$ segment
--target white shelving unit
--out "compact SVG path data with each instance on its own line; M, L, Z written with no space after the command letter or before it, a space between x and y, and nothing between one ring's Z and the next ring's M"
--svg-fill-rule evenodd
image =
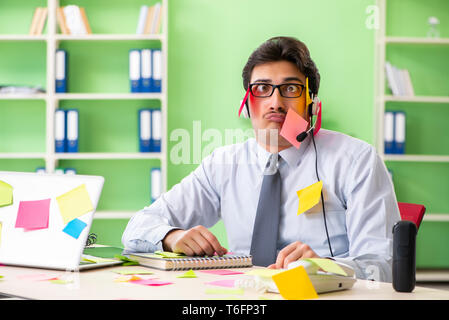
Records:
M411 105L414 103L427 103L431 104L438 103L449 104L449 96L394 96L385 94L384 90L385 86L385 66L386 46L389 44L406 44L429 45L449 45L449 38L428 38L406 37L396 37L386 36L386 0L377 0L377 5L379 9L379 28L376 33L375 52L375 78L375 128L376 147L379 154L384 161L411 162L422 162L449 163L449 155L412 155L408 154L402 155L384 153L384 116L386 103L391 101L407 103ZM423 219L433 221L449 221L449 213L426 213Z
M167 189L167 165L166 161L167 147L167 73L168 39L168 0L159 0L162 4L162 33L153 35L123 34L62 35L57 33L56 10L59 6L59 0L47 0L48 14L46 25L47 34L43 35L6 34L0 35L0 41L42 41L46 43L46 93L29 95L23 94L0 94L0 100L44 100L46 104L46 152L37 153L20 152L0 153L0 159L44 159L47 172L54 172L59 160L73 159L78 160L107 160L126 159L130 160L153 159L159 159L161 164L162 184L162 192ZM55 153L54 126L54 116L61 100L160 100L162 117L162 140L161 153ZM61 41L137 41L160 41L163 56L162 81L162 93L55 93L55 54ZM100 217L118 218L131 217L131 212L126 212L125 216L122 212L109 212L105 215L100 212L97 212ZM29 6L33 6L32 0Z

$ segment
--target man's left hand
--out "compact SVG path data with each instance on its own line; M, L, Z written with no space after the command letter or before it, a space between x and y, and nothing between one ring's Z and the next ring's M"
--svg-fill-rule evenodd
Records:
M288 245L281 250L278 255L275 263L268 266L268 268L273 269L287 268L288 264L302 258L320 258L308 245L303 243L299 241L297 241Z

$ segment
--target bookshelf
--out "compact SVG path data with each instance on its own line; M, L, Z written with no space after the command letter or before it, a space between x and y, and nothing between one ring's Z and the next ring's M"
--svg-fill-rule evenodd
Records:
M21 123L10 123L0 130L0 137L13 140L9 145L0 146L0 170L33 171L39 166L45 167L48 172L54 172L57 167L74 167L78 174L99 175L105 176L105 185L95 216L108 219L127 219L138 210L150 203L150 168L160 166L162 177L162 191L166 191L167 179L167 114L168 0L133 0L125 2L117 0L88 2L81 0L21 0L17 2L8 1L0 6L0 17L4 22L0 24L0 49L5 46L12 52L9 56L1 57L14 60L14 47L18 44L25 51L29 50L32 57L37 53L45 66L40 71L35 68L30 71L20 67L19 61L15 62L16 67L11 67L10 75L17 71L25 78L28 71L38 80L24 85L40 85L46 89L46 93L32 94L0 94L0 112L19 122L22 115L18 114L30 107L39 111L41 121L36 125L30 118L31 128L23 132L24 138L34 136L38 143L30 151L24 142L8 134L8 129ZM161 48L163 57L162 93L129 93L128 51L133 48ZM56 153L54 149L54 113L59 108L76 108L80 110L80 153ZM147 107L160 108L162 113L162 138L161 153L138 153L137 109ZM93 33L86 35L61 34L57 23L56 8L74 3L85 9ZM158 2L163 4L161 34L136 34L140 6L145 5L151 6ZM55 53L59 47L69 52L68 93L55 93ZM34 9L39 6L49 8L45 27L41 35L28 35ZM7 73L0 77L0 82L22 85ZM14 110L17 104L22 105L19 111ZM116 17L124 15L123 21ZM15 143L21 147L10 147ZM12 17L8 21L8 12ZM98 125L91 125L95 120ZM94 62L88 61L91 56ZM82 113L86 113L83 120Z
M449 115L449 97L447 71L447 60L443 58L449 50L449 40L446 30L442 30L441 38L429 38L425 37L427 17L431 15L438 16L449 8L447 2L431 1L434 6L422 7L418 1L403 2L391 0L376 0L379 11L379 28L376 32L375 43L375 126L375 142L378 152L388 168L392 170L395 189L399 201L421 203L427 206L423 227L417 235L421 235L418 242L424 248L434 247L434 252L438 252L440 245L436 241L448 238L449 207L445 182L449 177L449 145L444 133L446 128L444 123ZM393 111L404 109L407 115L406 146L406 154L384 154L384 113L388 110ZM412 96L392 96L386 86L385 63L391 59L402 68L409 68L416 95ZM441 259L435 259L418 247L417 267L434 268L449 268L449 257L443 253ZM407 21L416 21L413 26L402 23ZM442 247L439 252L446 252ZM440 260L436 264L433 260ZM413 33L421 35L416 37Z

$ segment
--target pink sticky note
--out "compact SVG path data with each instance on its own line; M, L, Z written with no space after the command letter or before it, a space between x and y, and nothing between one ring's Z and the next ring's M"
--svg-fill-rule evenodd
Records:
M50 203L50 199L44 199L46 200L28 201L20 201L18 211L15 228L35 229L39 229L48 228L49 214Z
M219 280L210 282L206 282L206 284L211 285L219 286L224 287L234 287L235 283L235 280L233 279L228 279L224 280Z
M300 116L297 112L290 108L287 113L286 117L281 129L280 135L283 137L294 146L299 149L301 143L296 140L297 135L307 130L306 129L309 123Z
M151 279L141 279L137 280L129 281L129 282L142 285L153 286L161 286L166 285L173 284L172 282L160 281L161 280Z
M243 274L243 272L236 271L223 269L212 269L210 270L200 270L200 272L212 274L217 275L230 275L239 274Z

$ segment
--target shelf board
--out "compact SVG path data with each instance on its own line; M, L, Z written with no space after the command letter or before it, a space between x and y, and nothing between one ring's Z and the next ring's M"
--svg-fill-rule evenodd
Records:
M55 153L55 158L59 160L111 160L130 159L134 160L143 159L163 159L163 154L159 152L137 153L139 152L133 153L111 153L105 152L107 153Z
M78 35L69 35L59 34L54 36L56 40L65 41L123 41L146 40L158 40L160 41L164 39L164 34L100 34Z
M36 35L18 34L0 34L0 41L45 41L49 38L45 35Z
M448 45L449 43L449 38L435 38L413 37L385 37L385 41L386 43L399 44L431 44Z
M7 93L9 94L3 93L5 94L0 94L0 100L44 100L46 99L46 95L45 93L33 94L23 94Z
M449 213L427 213L423 215L423 220L427 221L440 222L449 222Z
M419 155L397 154L384 154L383 156L383 160L386 161L408 162L449 162L449 156L445 155Z
M0 153L0 159L45 159L46 157L46 153L42 153L36 152L37 153L27 152L4 152Z
M162 93L58 93L54 95L56 99L61 100L138 100L142 99L155 100L162 100L164 96Z
M449 95L448 97L442 96L399 96L385 95L384 97L384 101L405 102L411 102L430 103L449 103Z

